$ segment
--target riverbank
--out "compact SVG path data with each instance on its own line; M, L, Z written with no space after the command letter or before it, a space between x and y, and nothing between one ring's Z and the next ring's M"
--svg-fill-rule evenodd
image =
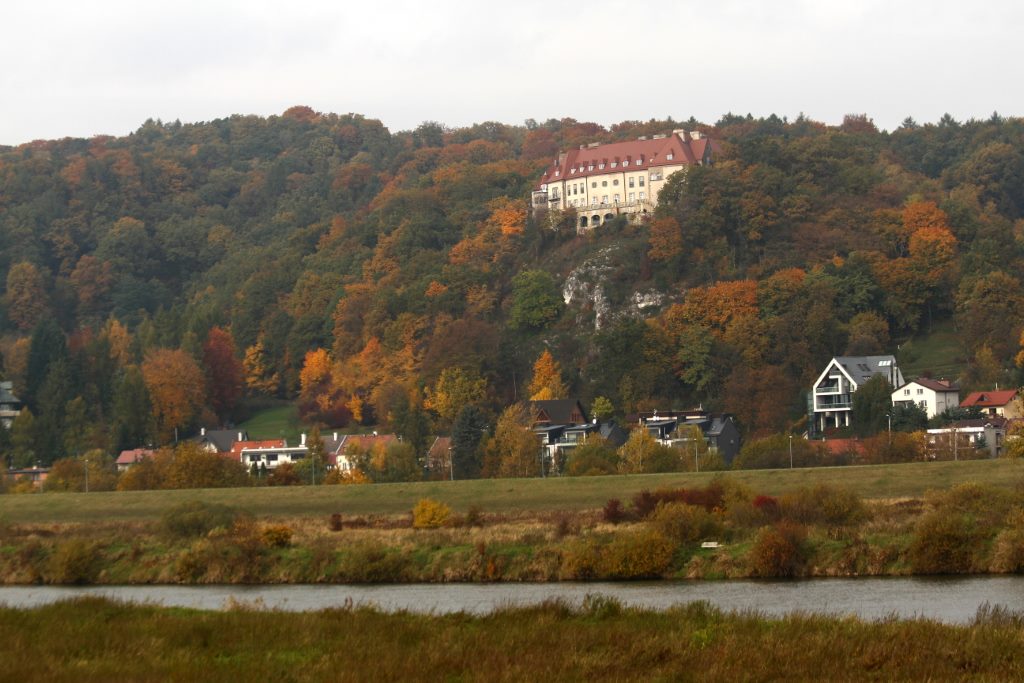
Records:
M213 612L126 605L100 599L83 599L30 610L0 608L0 678L6 680L86 683L112 680L267 680L400 681L417 680L559 681L740 680L949 680L970 677L992 680L1019 680L1024 674L1024 653L1019 646L1022 617L997 610L982 610L970 625L954 626L926 620L884 620L878 622L799 615L774 620L751 614L728 614L699 603L658 612L627 608L614 601L595 597L577 609L558 602L530 608L499 610L486 616L389 614L366 608L346 608L307 613L268 612L243 609Z
M415 528L411 515L331 515L323 518L301 517L259 518L233 507L194 502L169 509L159 521L63 523L0 524L0 583L13 584L258 584L495 582L890 576L945 574L1021 573L1024 569L1024 490L965 484L917 498L864 501L850 490L822 485L775 497L756 492L726 475L701 488L642 491L628 500L609 500L601 509L500 513L476 507L439 516L431 528Z

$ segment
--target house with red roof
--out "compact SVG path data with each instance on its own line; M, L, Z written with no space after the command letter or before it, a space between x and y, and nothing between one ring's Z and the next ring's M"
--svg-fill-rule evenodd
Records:
M968 395L959 406L965 408L978 407L984 415L999 416L1010 419L1024 417L1024 404L1017 390L997 390L993 391L975 392Z
M604 144L594 143L560 154L544 172L532 195L532 205L535 211L575 209L577 216L577 228L581 231L598 226L620 215L635 218L652 213L659 194L670 176L695 165L711 165L719 145L699 132L679 129L669 134L640 137L636 140Z
M135 449L123 450L116 460L116 465L118 472L124 472L132 466L140 462L153 456L154 451L150 449L140 448Z

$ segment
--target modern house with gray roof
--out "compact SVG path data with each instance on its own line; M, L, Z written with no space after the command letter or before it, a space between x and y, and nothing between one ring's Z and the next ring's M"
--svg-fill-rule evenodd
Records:
M852 397L854 392L875 376L884 376L892 388L904 386L904 380L893 355L879 356L862 356L834 357L815 382L808 398L809 430L812 435L823 434L826 430L848 427L852 425Z

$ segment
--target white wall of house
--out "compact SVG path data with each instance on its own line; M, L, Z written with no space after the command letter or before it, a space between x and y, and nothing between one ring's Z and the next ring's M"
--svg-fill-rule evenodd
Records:
M913 381L904 386L894 390L891 397L894 405L901 403L913 403L924 409L930 419L931 418L959 405L959 391L937 391L931 388L923 386Z

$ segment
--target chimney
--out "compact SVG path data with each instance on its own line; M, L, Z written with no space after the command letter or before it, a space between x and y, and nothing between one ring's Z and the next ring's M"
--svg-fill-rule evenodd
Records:
M699 131L690 131L690 135L694 140L698 140L702 138L702 133Z
M335 432L333 432L333 440L336 441L338 440L338 434L335 430Z
M302 432L301 437L301 441L300 445L305 447L306 443L306 434Z
M241 431L237 433L237 439L239 442L243 441L243 434Z
M201 436L205 436L206 435L206 431L205 427L201 427Z
M640 136L636 139L638 139L638 141L643 141L647 140L647 136Z

